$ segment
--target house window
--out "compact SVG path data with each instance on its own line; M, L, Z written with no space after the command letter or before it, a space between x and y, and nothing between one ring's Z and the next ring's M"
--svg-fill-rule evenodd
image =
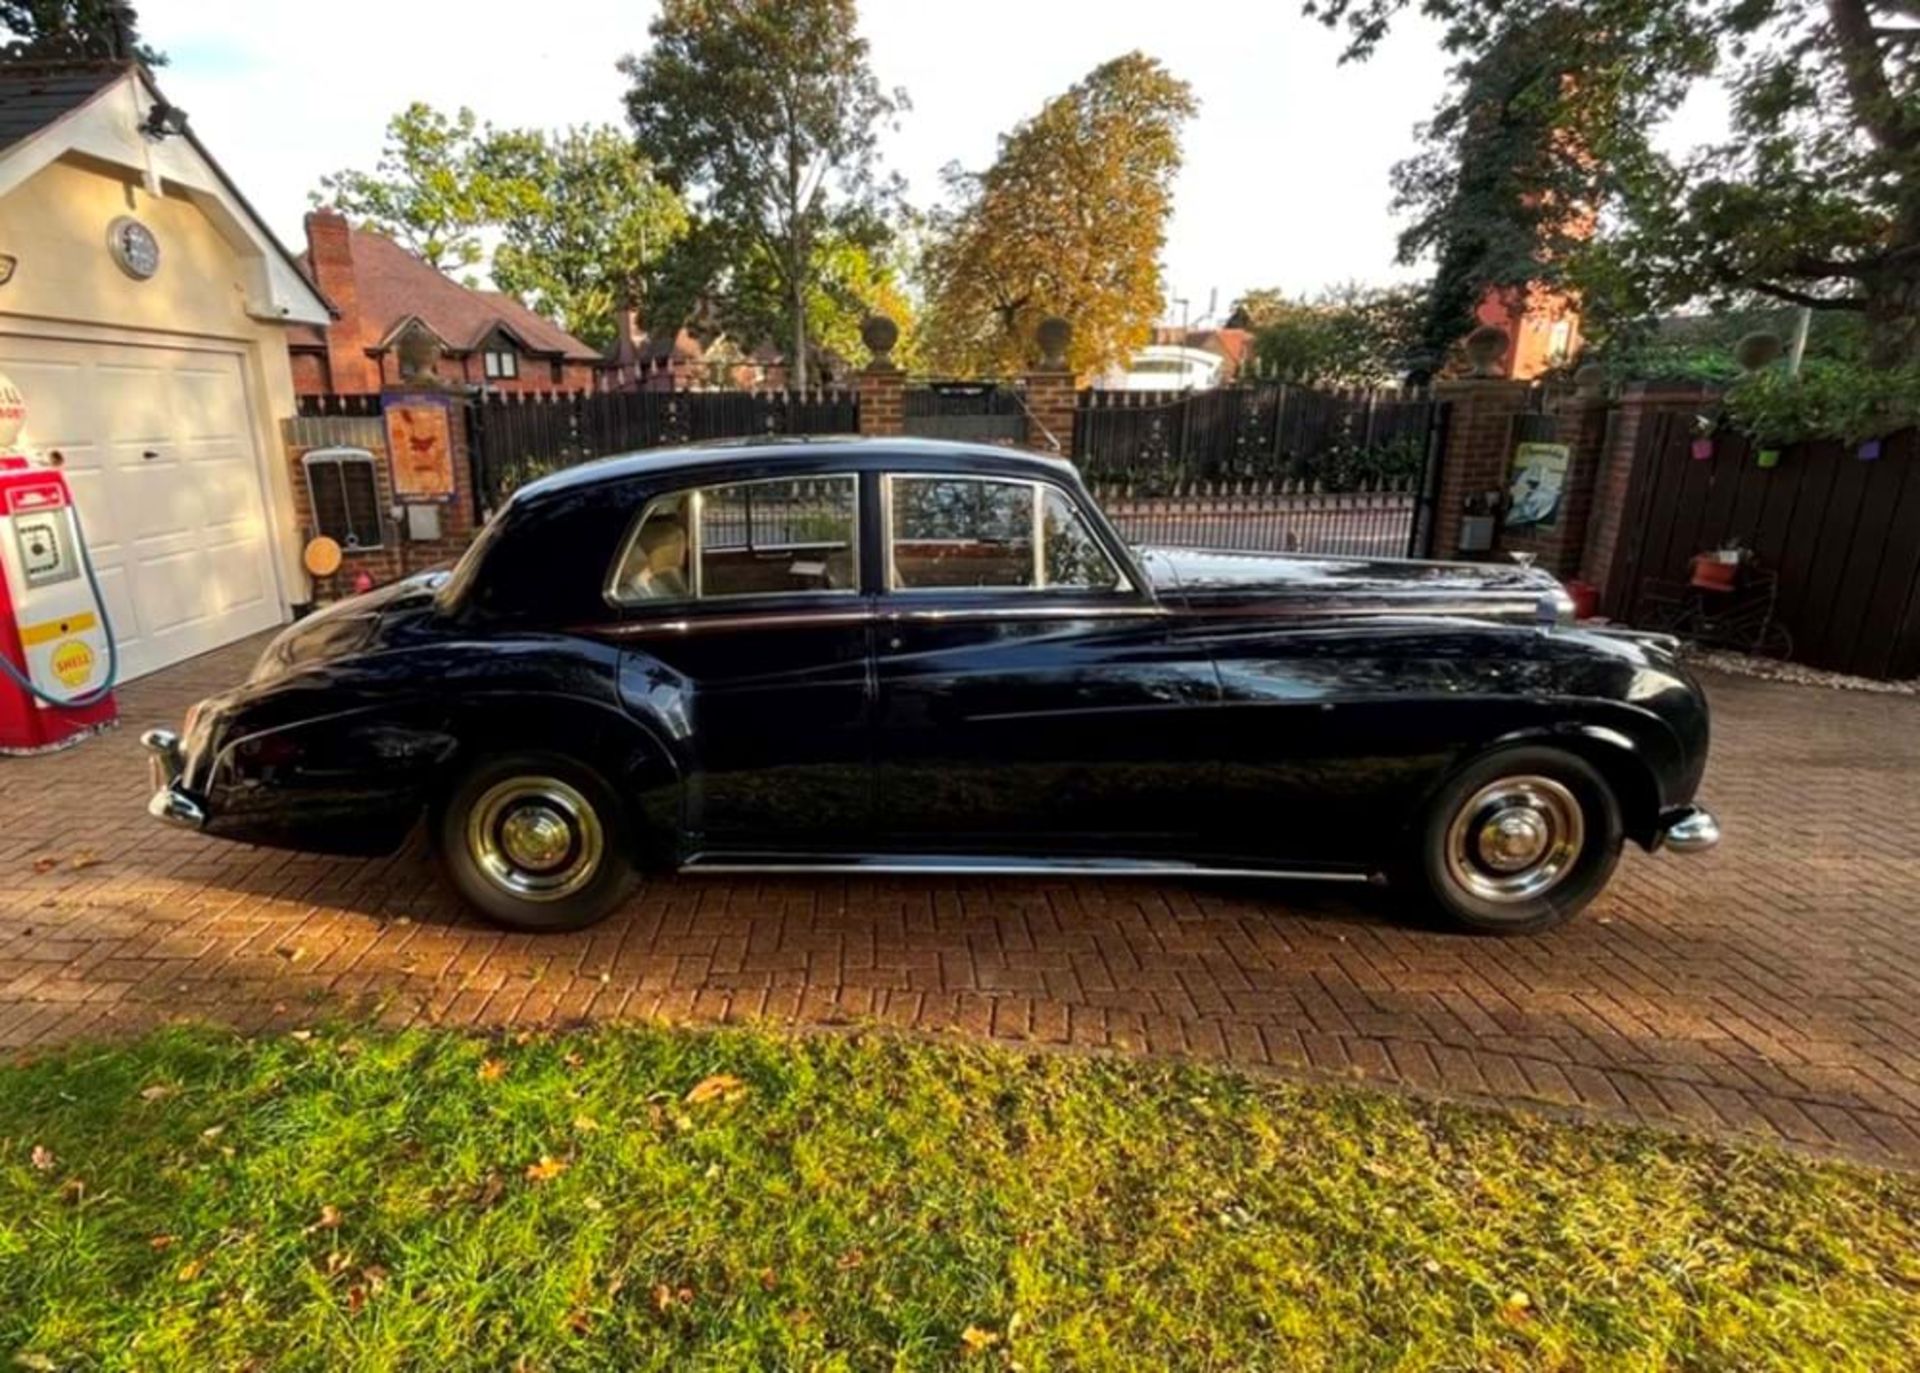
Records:
M550 363L550 383L556 387L562 385L564 374L562 362L556 360Z
M517 355L510 350L488 348L483 355L484 374L489 380L518 378Z
M374 456L364 449L330 448L311 451L302 458L316 534L331 537L350 553L382 548L383 534Z

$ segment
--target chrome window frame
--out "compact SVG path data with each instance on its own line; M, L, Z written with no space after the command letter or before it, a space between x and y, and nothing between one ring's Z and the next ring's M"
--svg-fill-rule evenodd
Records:
M882 595L1031 594L1135 595L1137 590L1128 570L1099 537L1096 524L1088 519L1083 505L1065 485L1045 479L982 473L930 471L888 471L881 473L881 532L883 575ZM1023 585L955 586L899 586L894 558L893 485L896 479L910 481L958 481L1028 487L1030 496L1030 538L1032 546L1032 582ZM1055 491L1065 500L1114 573L1114 583L1103 587L1046 583L1044 495Z
M855 470L710 482L662 491L650 497L626 530L609 570L602 596L611 606L621 609L648 607L683 607L703 602L720 603L768 597L837 597L862 595L863 574L861 548L863 523L860 473ZM705 493L709 490L799 481L845 481L852 485L853 501L850 546L853 562L852 586L846 587L706 594L704 584L702 525ZM642 528L657 506L686 498L690 595L678 597L626 598L620 594L620 578Z

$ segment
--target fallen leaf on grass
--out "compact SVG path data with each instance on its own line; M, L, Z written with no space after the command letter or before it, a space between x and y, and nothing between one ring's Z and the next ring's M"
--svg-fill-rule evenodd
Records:
M337 1207L328 1204L321 1207L318 1219L306 1229L306 1234L317 1230L335 1230L342 1224L342 1214Z
M177 1272L176 1277L179 1282L190 1282L199 1276L204 1267L204 1261L200 1259L194 1259L183 1265Z
M961 1340L969 1356L983 1353L998 1343L1000 1338L998 1334L970 1324L962 1333Z
M487 1058L479 1066L477 1073L479 1080L486 1082L498 1081L505 1074L507 1066L503 1060L492 1058Z
M700 1104L715 1100L732 1100L746 1093L746 1084L733 1075L722 1073L708 1076L694 1086L685 1096L687 1104Z
M358 1314L364 1307L367 1295L365 1288L357 1284L349 1288L347 1295L348 1314L353 1315Z
M664 1314L676 1305L688 1305L693 1301L695 1293L691 1287L683 1286L676 1289L664 1283L656 1283L651 1290L651 1298L656 1311Z
M30 1155L30 1160L34 1170L42 1172L51 1172L57 1164L57 1159L52 1151L41 1145L34 1145Z
M591 1116L583 1114L575 1117L572 1123L573 1127L577 1132L586 1133L592 1133L598 1131L600 1127L598 1121Z
M151 1103L165 1100L177 1094L177 1087L167 1084L156 1084L143 1088L139 1093L141 1100Z
M566 1171L569 1165L565 1160L543 1155L539 1162L528 1164L524 1172L528 1181L540 1183L552 1180Z
M13 1362L17 1367L39 1373L53 1373L58 1367L54 1360L47 1356L34 1353L22 1352L14 1355Z
M170 1234L157 1234L149 1238L148 1242L151 1248L157 1252L163 1251L171 1247L175 1242L175 1237Z

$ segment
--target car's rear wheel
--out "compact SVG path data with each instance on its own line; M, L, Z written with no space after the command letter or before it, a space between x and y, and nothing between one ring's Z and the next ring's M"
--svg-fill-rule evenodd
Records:
M1448 781L1429 807L1419 831L1416 867L1423 884L1440 910L1454 922L1474 931L1507 934L1536 933L1570 920L1602 890L1617 864L1624 833L1619 805L1604 777L1581 757L1548 747L1515 747L1494 752L1471 763Z
M471 768L457 781L439 815L438 834L442 858L453 885L467 901L493 922L523 931L577 930L605 918L628 891L633 878L623 814L611 789L593 770L563 755L528 753L489 759Z

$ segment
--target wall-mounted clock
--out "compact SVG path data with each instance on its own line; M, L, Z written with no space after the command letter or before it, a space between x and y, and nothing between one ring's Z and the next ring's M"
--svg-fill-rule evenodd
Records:
M109 227L108 243L115 262L130 276L138 280L148 280L156 274L160 261L160 249L156 238L147 226L131 216L123 216L114 220Z

